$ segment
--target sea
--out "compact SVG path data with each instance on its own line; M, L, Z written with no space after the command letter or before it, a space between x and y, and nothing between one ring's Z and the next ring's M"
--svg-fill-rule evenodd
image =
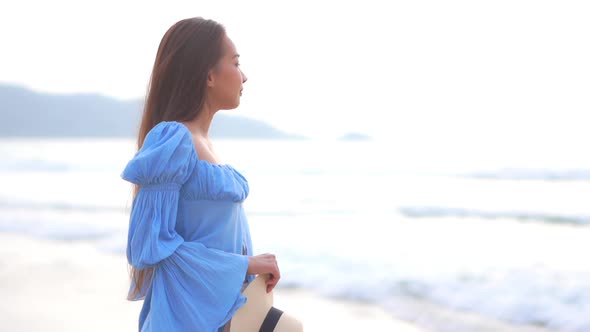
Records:
M291 140L219 139L213 142L217 154L248 179L250 193L244 204L251 230L255 254L275 253L282 275L278 287L309 290L327 297L379 305L395 317L415 322L434 331L487 331L483 322L480 329L466 324L467 318L559 331L590 332L590 154L576 149L532 150L416 148L409 142L391 142L375 140L348 141L324 139ZM88 242L101 251L124 255L132 193L132 186L119 176L136 149L135 140L124 138L5 138L0 140L0 232L71 243Z

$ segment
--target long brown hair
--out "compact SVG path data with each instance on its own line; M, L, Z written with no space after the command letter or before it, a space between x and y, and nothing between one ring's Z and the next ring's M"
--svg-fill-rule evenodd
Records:
M164 35L159 46L147 90L141 122L138 132L137 149L141 149L147 133L156 125L163 121L190 121L199 115L205 102L207 87L207 79L209 71L213 69L223 55L222 42L226 32L224 27L219 22L199 17L180 20L170 27ZM145 281L151 279L153 267L139 270L130 265L130 277L135 283L135 289L128 295L130 299L137 295ZM137 196L140 186L133 184L133 200Z

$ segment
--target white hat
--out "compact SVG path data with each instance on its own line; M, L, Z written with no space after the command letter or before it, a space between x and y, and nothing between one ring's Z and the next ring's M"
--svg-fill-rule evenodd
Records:
M274 307L273 306L273 292L267 293L266 288L266 281L269 275L258 275L246 288L243 293L247 298L247 302L236 312L231 321L230 332L300 332L304 330L301 322L295 318Z

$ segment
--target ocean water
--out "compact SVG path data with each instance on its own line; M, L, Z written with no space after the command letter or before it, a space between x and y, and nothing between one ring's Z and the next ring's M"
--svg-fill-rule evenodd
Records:
M448 315L445 322L420 310L426 305L448 312L473 314L486 319L563 331L590 331L590 189L590 157L582 151L562 150L549 154L540 149L533 151L472 151L426 150L372 141L353 142L318 140L301 141L217 140L214 146L221 157L247 177L250 185L250 195L244 204L249 218L256 253L275 252L282 272L280 287L302 287L330 296L380 304L396 317L413 320L439 331L472 331ZM17 233L60 241L86 241L105 251L124 254L132 187L119 177L122 169L135 152L133 139L2 139L0 145L0 232Z

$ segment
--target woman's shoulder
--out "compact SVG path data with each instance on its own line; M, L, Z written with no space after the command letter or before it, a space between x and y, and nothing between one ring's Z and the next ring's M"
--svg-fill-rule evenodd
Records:
M122 178L128 181L142 185L172 182L179 184L184 183L192 171L196 163L197 159L196 153L194 149L192 135L186 126L180 122L172 121L162 121L154 126L147 134L141 147L128 163L121 174Z
M180 122L174 121L162 121L155 125L147 134L142 145L142 149L148 149L156 147L160 147L172 149L179 147L189 150L193 148L192 134L186 126Z

